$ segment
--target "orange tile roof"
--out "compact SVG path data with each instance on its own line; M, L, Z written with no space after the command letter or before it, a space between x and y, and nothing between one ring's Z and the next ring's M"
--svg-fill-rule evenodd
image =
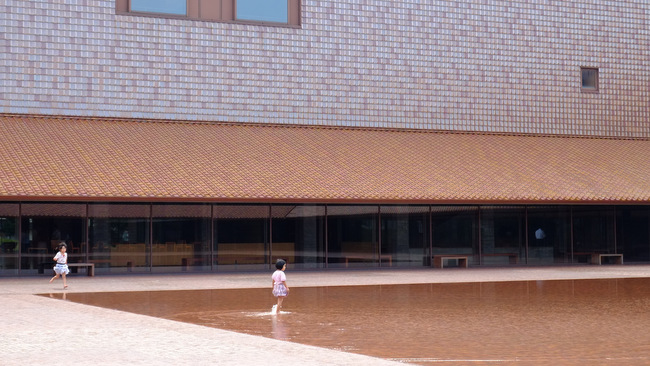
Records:
M650 141L558 137L496 135L486 134L315 127L132 120L100 118L0 115L0 200L115 200L180 201L421 203L464 203L511 202L515 203L614 202L646 203L650 201Z

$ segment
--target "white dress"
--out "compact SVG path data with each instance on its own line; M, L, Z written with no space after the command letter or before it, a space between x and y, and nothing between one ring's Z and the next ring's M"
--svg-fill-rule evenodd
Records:
M276 270L272 276L274 283L272 292L275 297L287 297L288 293L287 289L284 283L286 280L286 276L284 272L280 270Z
M67 265L67 258L68 254L66 253L62 254L61 252L58 252L54 258L57 262L57 263L54 267L54 272L60 275L64 274L68 275L70 271Z

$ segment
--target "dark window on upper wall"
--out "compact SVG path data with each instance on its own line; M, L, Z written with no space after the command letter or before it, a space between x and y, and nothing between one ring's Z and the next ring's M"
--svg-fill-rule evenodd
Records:
M292 26L300 26L300 0L223 0L219 1L209 0L116 0L116 13L124 15L162 17L223 22L241 23L267 25Z
M599 68L593 68L581 67L581 81L582 91L587 92L597 92L599 89Z

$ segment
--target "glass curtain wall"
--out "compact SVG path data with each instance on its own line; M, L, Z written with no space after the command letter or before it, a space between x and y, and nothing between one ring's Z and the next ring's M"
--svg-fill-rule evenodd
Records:
M27 203L22 205L21 228L21 273L53 273L54 263L52 259L56 253L59 243L67 244L68 263L85 262L87 252L84 225L86 214L86 204L50 203ZM78 268L72 267L71 272L76 272Z
M150 268L150 253L149 249L150 237L150 205L146 204L88 204L88 215L89 261L95 263L95 273L148 272Z
M625 263L636 262L646 262L650 261L650 209L646 206L617 206L616 211L617 252L623 254Z
M379 267L378 224L378 206L337 206L327 206L328 268L353 267ZM382 258L383 262L387 258Z
M19 225L18 221L19 213L19 205L15 203L0 203L0 275L17 275L19 267Z
M429 226L429 206L380 206L381 228L381 246L380 250L381 260L380 262L381 266L409 267L420 267L430 265Z
M272 237L271 246L271 263L281 258L286 260L294 268L323 268L325 263L324 231L325 227L325 206L320 205L271 205L271 212L272 221L271 226Z
M479 210L477 206L431 206L432 234L432 255L467 255L471 264L477 265L479 262L479 237L478 214Z
M210 270L211 215L211 206L207 204L189 204L185 205L177 204L154 204L152 208L152 271L171 272L194 270Z
M269 269L271 260L268 254L270 249L269 240L270 205L216 205L213 210L214 228L214 251L213 262L217 270L223 270L227 271L238 270Z
M545 265L576 263L590 263L594 254L623 254L626 263L650 263L650 206L550 206L364 205L214 204L58 203L22 203L2 202L0 206L0 275L50 273L57 246L64 241L68 246L69 262L94 262L97 273L263 270L270 269L277 258L284 258L295 268L357 268L430 266L436 256L448 255L467 256L472 266ZM603 257L603 263L611 264L617 258ZM73 272L86 270L72 267ZM444 266L454 265L451 259Z
M616 253L615 240L615 211L613 206L579 206L573 208L573 263L590 263L592 254Z
M528 264L533 264L544 265L570 263L571 257L571 229L570 208L566 206L528 206L527 211Z
M481 237L481 265L508 265L513 264L526 263L526 245L525 240L526 236L525 219L525 208L521 206L482 206L480 213Z

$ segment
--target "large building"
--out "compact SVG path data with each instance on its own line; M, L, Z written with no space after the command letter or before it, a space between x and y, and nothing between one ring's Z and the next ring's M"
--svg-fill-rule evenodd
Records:
M513 266L605 262L650 263L650 20L646 1L505 1L133 0L5 1L0 8L0 275L32 275L49 268L56 244L66 241L72 262L95 262L96 273L263 270L281 256L294 268L418 267L438 265Z

